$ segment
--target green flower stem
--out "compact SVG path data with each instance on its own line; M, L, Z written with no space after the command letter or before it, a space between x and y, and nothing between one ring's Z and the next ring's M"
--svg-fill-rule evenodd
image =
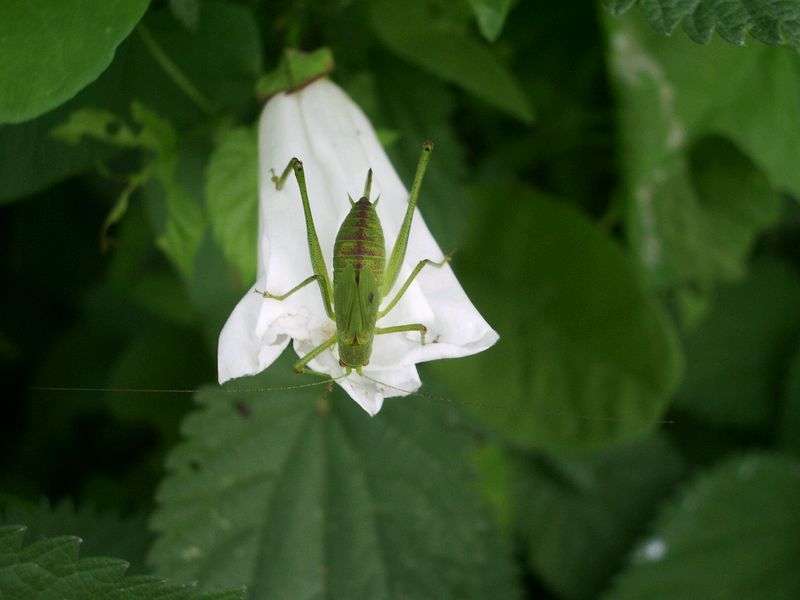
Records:
M137 27L137 31L143 42L154 58L166 73L172 80L202 111L208 115L213 115L215 111L213 104L205 97L167 54L144 24L141 21Z

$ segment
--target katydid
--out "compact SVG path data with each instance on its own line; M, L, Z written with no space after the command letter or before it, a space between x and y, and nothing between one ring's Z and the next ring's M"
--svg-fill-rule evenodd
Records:
M432 141L425 141L410 193L407 209L387 265L383 231L376 209L380 196L374 203L370 201L372 170L368 171L362 197L357 201L350 200L351 208L338 230L333 249L333 279L332 284L328 273L313 220L302 161L293 157L279 177L273 172L272 182L281 190L290 173L294 172L299 188L303 208L313 274L285 293L277 295L267 291L255 291L267 299L284 300L313 281L318 283L326 315L336 323L336 333L296 362L292 368L299 374L306 373L330 377L307 367L308 363L323 352L338 344L340 365L345 369L345 376L354 371L363 376L362 368L369 364L374 336L402 332L419 331L421 344L425 343L426 326L420 322L379 328L375 323L394 308L425 265L440 267L450 261L449 255L437 262L430 259L421 260L389 302L381 309L382 301L388 296L397 280L405 257L414 212L422 182L433 147Z

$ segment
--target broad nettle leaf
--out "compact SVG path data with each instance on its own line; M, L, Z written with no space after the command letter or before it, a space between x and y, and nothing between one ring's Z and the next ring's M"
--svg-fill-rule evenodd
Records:
M129 572L142 573L146 572L145 555L152 541L152 536L147 530L145 520L142 516L128 517L123 518L113 512L102 512L90 507L76 508L70 501L65 500L51 506L49 502L43 500L36 504L28 504L18 501L2 500L0 504L0 525L25 524L29 541L37 541L46 537L66 535L81 536L81 548L84 554L95 556L113 556L122 558L131 564Z
M207 211L215 239L222 249L228 261L235 266L243 281L254 281L256 272L256 246L258 231L258 147L256 131L252 129L239 128L230 131L220 140L211 156L207 171L206 186Z
M677 481L683 469L680 456L663 437L656 436L582 457L558 459L542 456L516 461L516 523L526 547L528 562L536 573L562 598L596 598L612 574L623 564L625 556L655 511L657 502Z
M638 2L644 16L653 28L662 35L669 36L680 23L685 33L697 43L706 43L710 41L715 31L728 42L743 46L748 33L761 42L772 45L789 44L800 47L800 4L770 0L642 0ZM603 0L613 14L620 15L636 4L638 0Z
M653 427L663 413L680 375L681 357L673 331L659 304L642 286L628 257L610 237L575 209L522 188L496 186L481 193L482 206L472 221L477 224L473 240L464 248L479 248L478 240L491 240L490 251L459 254L455 266L471 297L499 333L502 341L479 357L430 365L448 382L456 397L469 405L486 422L522 442L538 447L561 449L601 446L635 436ZM497 212L498 198L504 199L502 213Z
M776 411L776 392L780 387L788 360L800 330L800 280L794 272L780 263L755 263L748 279L734 286L720 287L717 291L714 307L696 327L685 336L684 345L687 361L685 379L675 398L675 407L715 423L755 427L767 425Z
M73 0L68 3L57 0L50 0L33 4L25 0L4 0L0 8L0 88L0 123L17 123L31 119L62 104L95 79L110 65L117 47L128 35L147 9L150 0Z
M246 583L251 598L333 599L428 598L514 598L515 590L508 553L473 487L473 474L464 461L469 441L459 430L459 415L449 406L424 398L407 397L387 402L378 418L369 418L350 399L324 385L299 389L261 389L265 384L281 386L292 381L288 359L271 366L269 375L237 382L254 391L208 390L197 395L201 407L183 423L187 441L175 449L168 460L168 475L158 493L159 506L151 523L159 535L150 557L159 574L181 581L199 580L200 589L212 590Z
M772 133L800 128L800 58L789 49L758 46L739 50L719 41L699 48L686 39L665 40L633 18L608 19L612 72L618 97L627 232L648 282L656 288L692 284L707 288L717 281L739 278L754 237L777 219L778 197L770 188L784 188L800 194L800 173L793 158L800 155L800 140L794 136L776 136Z
M641 542L630 558L630 564L617 579L607 599L639 599L710 598L714 597L784 599L800 597L800 576L797 569L800 553L800 466L796 457L777 454L753 453L729 460L699 475L697 479L664 508L652 528L652 535Z
M381 0L373 6L372 26L381 41L391 50L402 58L449 82L456 84L477 97L526 123L531 123L534 114L527 97L509 69L498 60L487 46L454 27L439 25L431 10L431 5L425 0Z
M80 538L72 536L48 537L23 546L25 526L0 526L0 596L4 598L23 598L33 600L57 598L102 598L110 600L150 600L154 598L168 598L176 600L234 600L244 598L243 590L202 593L192 586L171 586L154 577L142 576L124 576L128 566L125 561L111 558L79 558Z

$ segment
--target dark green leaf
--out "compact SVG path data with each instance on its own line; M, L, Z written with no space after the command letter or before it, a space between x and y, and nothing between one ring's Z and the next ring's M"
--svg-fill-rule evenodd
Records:
M614 448L582 458L558 459L541 458L516 463L516 511L519 530L525 542L530 565L561 598L596 598L603 585L622 563L628 550L654 512L657 502L676 482L682 471L681 458L662 437L654 437L647 440Z
M482 34L487 40L491 42L495 41L501 32L507 16L512 4L513 0L468 0L474 12L480 30Z
M373 27L383 43L399 56L445 80L456 84L476 96L526 123L533 121L533 113L528 100L511 72L497 60L487 47L463 33L452 28L440 27L429 13L429 7L425 0L382 0L373 6Z
M258 148L256 131L249 129L236 129L229 132L219 141L209 161L206 184L207 210L213 233L228 261L236 267L243 281L254 281L256 273L256 250L258 230Z
M5 598L23 598L33 600L57 598L102 598L110 600L150 600L154 598L220 600L233 600L245 597L242 591L230 591L213 594L204 594L189 586L169 586L159 579L143 576L125 577L128 564L121 560L109 558L78 558L80 538L64 536L41 539L23 547L25 526L5 526L0 528L0 593Z
M707 43L715 31L723 38L733 44L744 45L747 32L763 43L773 45L787 43L800 47L800 4L770 0L639 0L641 12L653 28L663 36L670 35L679 23L693 40L699 43ZM604 0L614 15L622 14L635 4L637 0Z
M739 285L719 289L714 308L685 339L687 366L685 380L675 399L677 407L715 423L762 426L768 423L775 411L775 399L787 359L800 328L800 281L793 272L776 262L755 265L750 277Z
M434 141L435 147L431 165L426 174L420 200L420 209L436 240L447 251L458 248L465 234L466 220L455 218L467 209L468 199L463 182L468 174L464 145L451 124L455 109L455 95L444 85L431 76L399 63L393 68L391 77L382 78L378 83L378 93L386 122L399 133L398 139L388 150L392 162L409 188L420 156L423 140L430 139Z
M32 4L25 0L5 0L0 7L0 83L0 123L16 123L31 119L63 103L100 75L112 61L117 46L126 38L148 7L148 0L73 0L69 3L53 0Z
M201 7L201 0L169 0L169 5L172 12L179 21L190 31L196 31L198 27Z
M784 407L779 422L779 438L784 447L800 455L800 345L798 345L790 362L787 370L783 390L783 401Z
M796 569L800 556L800 510L800 466L795 458L778 455L750 454L726 462L706 472L664 509L654 526L652 536L643 541L607 597L617 599L659 599L728 597L735 598L787 599L800 596L800 578Z
M637 435L652 427L664 410L679 377L681 357L670 326L657 303L642 287L631 264L616 243L573 208L520 188L496 186L480 195L483 206L472 222L479 224L472 239L464 248L479 248L480 240L489 240L490 252L466 251L455 262L455 269L466 273L463 278L471 298L500 335L500 343L480 355L434 366L448 380L457 397L473 407L483 420L519 440L535 446L561 449L603 445Z
M123 558L131 564L130 573L145 573L145 555L152 541L151 536L146 527L145 519L141 517L130 517L122 518L117 514L84 507L77 510L70 501L62 501L52 506L44 500L36 504L24 504L18 501L0 501L0 525L10 525L16 523L25 523L29 539L34 541L47 537L62 535L80 536L82 540L81 547L85 554L95 556L115 556Z
M468 440L458 430L458 416L448 407L412 396L388 401L378 417L370 418L341 392L325 392L324 385L314 389L227 393L209 390L198 395L202 407L183 423L188 440L174 451L167 462L170 473L158 493L160 506L152 522L159 535L150 558L160 573L184 581L199 579L201 590L246 584L253 598L339 598L347 600L393 598L515 598L508 556L472 488L472 473L463 466ZM293 381L287 359L271 366L271 376L241 381L229 388L259 388Z

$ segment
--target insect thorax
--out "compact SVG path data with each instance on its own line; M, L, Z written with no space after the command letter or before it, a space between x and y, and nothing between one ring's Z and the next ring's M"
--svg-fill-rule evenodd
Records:
M333 270L334 280L347 266L352 265L356 272L366 269L371 271L376 283L379 288L382 282L385 268L385 247L382 227L374 206L367 198L362 197L359 201L354 204L342 223L337 234L334 246L333 259Z

